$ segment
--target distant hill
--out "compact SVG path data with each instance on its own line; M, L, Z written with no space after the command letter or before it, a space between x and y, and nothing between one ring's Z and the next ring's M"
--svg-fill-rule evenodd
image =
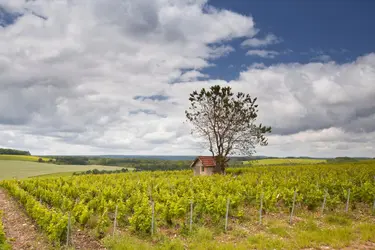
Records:
M40 158L41 157L36 156L26 155L8 155L0 154L0 161L6 160L9 161L24 161L37 162L41 160L39 159L42 159L42 161L46 162L50 160L49 158L44 158L46 157Z

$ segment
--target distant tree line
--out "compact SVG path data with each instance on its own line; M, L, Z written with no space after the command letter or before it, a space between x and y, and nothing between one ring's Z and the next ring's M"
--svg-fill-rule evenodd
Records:
M137 171L147 171L168 170L177 170L188 169L191 163L191 160L168 160L154 159L120 158L100 158L96 157L90 159L90 164L95 165L115 166L133 168Z
M168 170L178 170L189 169L191 162L190 160L168 160L154 159L120 158L107 158L84 156L53 156L54 160L53 163L61 165L95 165L112 166L126 168L132 168L138 171L145 171Z
M88 165L90 164L89 159L88 157L82 156L56 156L55 159L55 164L64 165Z
M184 170L189 169L189 167L190 165L179 166L177 165L161 165L155 164L153 165L140 165L133 167L136 169L133 171L138 171L136 172L143 171L162 171L179 170Z
M82 172L74 172L73 175L85 175L92 174L96 175L101 174L107 174L120 173L124 173L130 171L126 168L121 168L123 169L113 170L99 170L97 169L89 170Z
M4 148L0 148L0 155L31 155L29 151L24 151L12 149Z
M333 163L334 162L354 162L360 160L356 158L346 157L337 157L332 159L327 159L327 162Z

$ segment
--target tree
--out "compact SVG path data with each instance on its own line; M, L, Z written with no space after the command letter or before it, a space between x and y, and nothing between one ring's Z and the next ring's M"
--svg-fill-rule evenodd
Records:
M211 86L209 90L202 88L200 92L194 91L190 94L189 100L191 105L185 112L187 120L193 124L192 134L204 139L205 143L215 160L221 173L225 173L229 155L252 155L255 151L255 145L265 146L269 144L264 134L271 132L271 127L266 127L261 124L255 125L258 109L256 102L257 98L251 98L250 95L239 92L236 95L232 92L231 87L222 87L216 85Z

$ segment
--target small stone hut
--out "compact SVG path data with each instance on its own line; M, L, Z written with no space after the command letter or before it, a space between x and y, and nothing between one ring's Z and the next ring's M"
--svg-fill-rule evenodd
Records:
M207 176L211 175L215 173L219 173L220 171L213 156L198 156L193 162L190 166L193 170L195 176L199 175L203 175Z

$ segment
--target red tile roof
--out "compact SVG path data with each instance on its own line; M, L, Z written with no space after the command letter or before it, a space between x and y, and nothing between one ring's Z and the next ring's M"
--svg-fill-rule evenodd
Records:
M215 158L211 156L199 156L198 159L202 162L203 166L208 167L215 167L216 165Z

